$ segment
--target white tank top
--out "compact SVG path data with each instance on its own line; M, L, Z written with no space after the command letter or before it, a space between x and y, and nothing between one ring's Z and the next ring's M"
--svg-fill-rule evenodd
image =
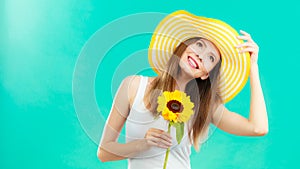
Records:
M148 81L148 77L144 76L141 76L141 80L133 104L126 121L126 143L138 139L143 139L146 133L149 128L157 128L162 130L167 131L168 127L168 122L161 116L155 120L152 114L146 107L143 101L145 91ZM172 137L172 144L168 158L167 169L189 169L191 168L190 164L191 144L188 137L188 123L185 122L184 135L179 145L176 139L176 129L171 125L170 134ZM133 158L128 158L128 169L162 169L167 149L154 146L152 146L149 150L141 152Z

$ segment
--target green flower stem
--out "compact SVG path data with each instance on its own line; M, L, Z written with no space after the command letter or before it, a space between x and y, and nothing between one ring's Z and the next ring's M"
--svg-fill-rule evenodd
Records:
M164 161L164 165L163 169L166 169L167 162L170 150L170 147L169 147L166 152L165 160ZM170 134L170 131L171 125L169 121L168 130L167 132Z

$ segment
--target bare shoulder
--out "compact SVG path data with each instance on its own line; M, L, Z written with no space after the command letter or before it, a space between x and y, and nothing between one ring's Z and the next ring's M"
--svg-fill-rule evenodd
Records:
M140 82L141 77L138 75L132 75L128 76L124 79L122 83L126 86L129 99L130 107L132 106L133 100L137 92L138 87Z
M129 91L132 92L137 90L139 86L141 78L141 76L137 75L129 75L131 76L127 76L124 80L124 84L125 82L128 86ZM147 77L149 78L148 82L149 83L147 84L152 83L152 81L156 78L154 77Z
M141 78L141 76L137 75L129 75L131 76L127 76L124 80L124 83L127 83L128 89L128 93L130 105L130 107L132 106L134 99L137 93L138 88L140 84ZM148 83L146 87L148 88L150 83L156 78L154 77L147 77L149 78Z
M156 77L148 77L149 79L150 84Z
M128 92L129 94L136 90L138 89L136 88L138 88L141 77L137 75L129 75L131 76L127 76L123 81L125 81L122 83L126 83L126 85L128 88Z

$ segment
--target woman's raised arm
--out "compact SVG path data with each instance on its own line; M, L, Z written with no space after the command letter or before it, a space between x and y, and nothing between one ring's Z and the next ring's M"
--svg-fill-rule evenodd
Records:
M256 44L248 33L244 31L240 32L244 35L237 37L240 39L247 40L247 42L243 44L238 45L237 48L243 47L243 49L239 52L248 52L250 53L251 61L250 76L251 98L250 109L249 122L252 123L255 129L256 133L264 133L264 134L268 132L268 119L266 107L262 89L259 76L259 71L257 62L258 60L258 56L259 48L257 44Z
M229 133L238 135L257 136L265 135L268 131L268 119L266 107L262 89L260 82L259 75L259 71L257 62L258 58L258 53L259 49L256 43L254 42L249 34L243 31L240 32L244 35L237 38L247 40L247 42L240 44L235 47L239 48L243 48L239 52L250 52L251 60L250 77L251 97L250 108L250 112L249 119L245 118L237 113L231 112L225 108L221 111L217 111L213 116L212 121L214 125L223 130Z

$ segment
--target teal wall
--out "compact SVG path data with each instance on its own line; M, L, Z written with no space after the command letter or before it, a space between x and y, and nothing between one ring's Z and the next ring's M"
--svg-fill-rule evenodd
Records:
M151 33L163 14L170 13L176 10L185 9L195 14L220 19L230 24L235 28L249 32L260 47L259 61L261 81L265 96L269 118L269 133L263 137L244 137L232 135L215 128L198 155L193 149L191 160L192 168L211 169L256 169L267 168L274 169L299 168L300 139L298 134L300 114L297 108L299 97L299 81L297 75L300 61L299 48L299 4L293 0L264 2L258 0L246 1L230 0L206 1L202 0L139 1L135 0L127 1L116 0L111 2L67 0L61 1L25 0L21 1L7 0L1 2L2 17L1 21L0 62L0 168L7 169L32 168L52 169L85 168L127 168L127 160L102 163L96 157L97 145L115 93L120 81L126 76L132 74L155 75L149 68L146 52L151 37ZM248 118L250 89L248 83L240 94L226 106L232 110ZM145 19L143 15L120 19L122 17L144 12L156 12ZM124 129L118 141L124 142Z

